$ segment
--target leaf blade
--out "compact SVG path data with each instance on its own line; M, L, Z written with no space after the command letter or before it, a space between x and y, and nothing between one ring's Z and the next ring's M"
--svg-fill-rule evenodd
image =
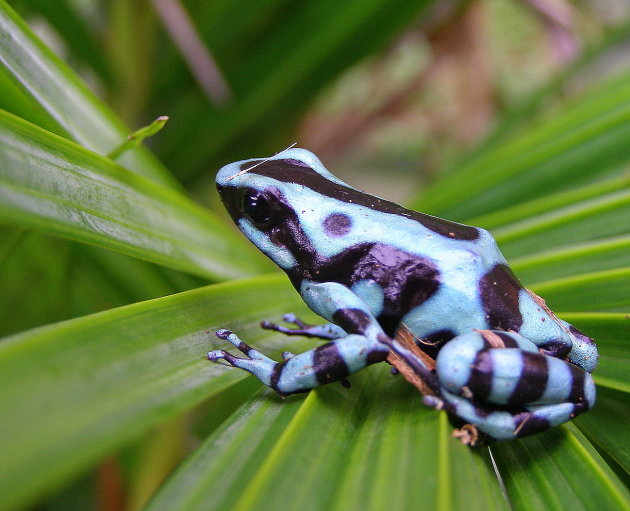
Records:
M542 296L553 310L562 310L574 312L618 311L627 309L630 305L630 297L627 292L630 285L630 268L621 268L608 270L550 280L545 282L532 285L531 287L534 292Z
M25 97L30 99L31 107L48 117L51 124L58 127L57 133L63 136L68 135L76 142L101 154L106 154L121 143L130 132L108 107L89 90L70 68L39 40L22 19L2 0L0 4L0 32L4 35L0 40L0 63L22 91ZM166 169L146 148L137 147L123 157L122 162L135 172L170 187L179 188L177 183Z
M231 371L203 360L203 355L211 346L208 328L238 326L238 331L255 339L270 339L273 335L259 329L260 314L276 317L299 304L296 293L283 278L273 275L235 283L219 284L44 327L3 339L0 343L0 382L5 390L0 397L0 407L4 417L0 429L5 446L0 453L0 462L6 467L0 476L0 509L7 509L30 502L43 492L58 485L111 450L165 419L186 409L246 376L242 371ZM268 342L262 342L263 349L272 345Z
M107 159L27 123L5 112L0 111L0 216L15 223L39 229L78 241L90 243L206 277L219 278L244 276L264 267L251 246L242 245L229 228L217 218L178 193L130 172Z
M566 188L567 179L571 179L571 183L589 183L628 162L625 140L630 130L630 91L626 72L571 100L572 105L550 120L542 121L525 132L499 143L470 162L465 162L423 193L415 203L422 207L423 211L445 215L452 219L461 220L490 213L519 202ZM472 198L469 192L470 183L474 183L478 193Z
M541 434L517 441L498 443L493 448L496 460L515 511L539 509L562 510L568 507L579 510L600 509L607 510L630 509L630 494L596 451L573 425L565 425Z

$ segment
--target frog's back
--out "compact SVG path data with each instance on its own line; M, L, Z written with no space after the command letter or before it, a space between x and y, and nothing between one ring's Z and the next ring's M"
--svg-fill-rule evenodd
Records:
M460 291L467 295L493 267L506 263L492 238L486 230L449 221L411 210L389 201L362 192L348 185L330 173L311 152L293 149L267 160L249 160L233 164L223 169L217 177L217 183L229 210L242 229L243 224L236 209L239 205L238 200L229 200L228 188L236 186L238 180L246 181L249 186L273 195L274 215L282 219L267 236L271 243L256 244L285 270L298 291L304 281L340 283L352 289L369 303L387 333L391 334L405 316L447 287L451 295ZM465 296L452 296L448 300L475 305ZM437 299L442 308L449 304Z

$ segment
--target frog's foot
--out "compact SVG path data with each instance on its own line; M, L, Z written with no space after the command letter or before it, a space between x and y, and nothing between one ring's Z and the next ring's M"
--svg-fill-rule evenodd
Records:
M283 316L283 321L296 327L297 328L291 328L279 325L275 323L267 321L262 321L260 325L263 329L272 330L288 335L297 335L312 338L317 338L325 340L333 340L338 339L347 335L341 328L336 325L330 323L322 325L313 325L305 323L294 314L290 313Z
M501 440L519 438L542 432L570 420L580 413L590 409L585 403L577 405L567 402L519 407L501 406L474 402L443 389L442 394L444 409L456 419L471 425L487 435L489 439Z
M229 341L235 347L248 358L243 358L237 357L224 350L216 350L208 352L207 357L209 361L220 363L220 361L224 361L231 366L240 368L253 374L259 378L265 385L270 385L274 369L277 363L251 347L240 339L237 335L230 331L225 329L221 329L216 332L216 336L221 339Z

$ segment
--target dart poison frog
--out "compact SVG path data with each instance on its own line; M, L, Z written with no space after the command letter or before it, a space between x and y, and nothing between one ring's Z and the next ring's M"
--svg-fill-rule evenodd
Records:
M229 330L218 330L217 336L232 343L244 356L237 357L224 350L210 351L207 358L246 370L283 395L302 392L333 381L347 382L346 376L395 353L434 389L424 403L447 411L455 420L472 425L491 439L507 439L534 434L564 422L593 407L596 392L590 373L596 368L598 357L594 341L571 325L555 317L542 300L522 286L511 271L493 239L486 230L433 217L359 191L329 173L316 156L305 149L292 148L267 159L252 159L229 164L219 171L215 181L223 203L239 229L285 272L307 305L330 324L311 327L290 314L284 318L292 327L263 322L262 327L293 335L304 335L329 341L300 355L286 352L278 363L247 345ZM397 332L403 326L412 334L420 349L436 362L433 367L398 340Z

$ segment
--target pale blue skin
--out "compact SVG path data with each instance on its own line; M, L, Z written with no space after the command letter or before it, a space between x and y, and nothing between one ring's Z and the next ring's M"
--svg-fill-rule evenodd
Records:
M385 356L393 349L422 377L435 383L437 397L426 396L425 403L439 408L444 407L452 414L496 439L514 438L519 432L514 420L516 412L480 409L464 388L470 377L470 366L485 343L477 329L490 329L479 292L479 280L498 264L507 264L491 235L481 228L475 240L452 239L436 233L413 219L342 201L301 184L256 174L256 160L243 160L223 167L215 178L219 186L264 190L272 187L281 192L314 250L324 258L333 258L349 247L365 243L378 243L429 259L437 266L440 276L439 289L425 302L407 312L401 321L416 337L422 338L437 330L446 329L458 334L444 346L437 357L437 372L432 375L421 360L395 340L387 336L376 318L381 314L384 302L383 291L379 284L369 279L356 282L350 287L338 282L315 282L304 278L298 289L305 303L316 313L334 324L337 311L351 309L361 311L369 323L360 330L346 332L336 324L293 330L331 340L330 345L343 360L350 374L368 365L368 354ZM523 352L540 353L538 347L553 339L571 348L567 361L545 355L549 375L539 400L521 403L524 410L553 426L571 419L574 414L574 402L569 400L572 380L569 361L584 370L581 407L585 399L589 409L594 404L595 390L590 374L597 364L596 346L572 335L567 323L560 321L522 288L518 302L523 321L519 334L509 334L519 348L493 348L490 354L493 366L492 390L483 403L505 405L521 379ZM321 384L314 371L316 349L296 355L285 354L280 379L273 381L277 363L246 345L233 333L221 330L217 335L238 347L248 358L237 358L222 350L208 352L209 361L223 360L254 374L265 384L284 394L304 391ZM288 273L300 268L301 263L289 248L274 243L266 232L245 216L236 220L241 231L264 253ZM327 171L315 155L298 148L285 151L267 160L289 160L301 162L324 178L331 185L348 186ZM322 223L332 213L343 213L352 219L352 230L346 235L331 238L323 232ZM251 170L243 173L242 166L251 164ZM288 317L289 322L300 323L293 317ZM290 333L287 329L275 326L278 330Z

